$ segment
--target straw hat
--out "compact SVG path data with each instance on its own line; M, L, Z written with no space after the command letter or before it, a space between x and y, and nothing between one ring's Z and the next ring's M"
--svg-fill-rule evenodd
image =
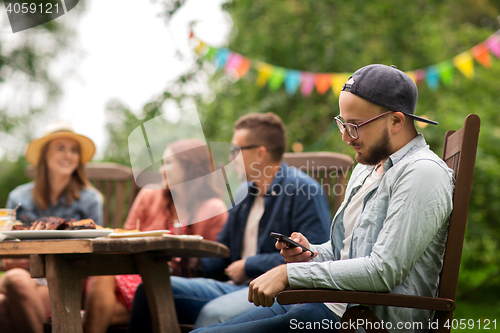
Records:
M62 138L67 138L72 139L79 143L81 154L81 163L83 164L91 160L95 152L95 146L92 140L85 136L75 133L70 123L65 121L57 121L50 123L46 126L44 136L40 138L32 140L29 144L25 155L28 162L37 167L43 147L49 142L55 139Z

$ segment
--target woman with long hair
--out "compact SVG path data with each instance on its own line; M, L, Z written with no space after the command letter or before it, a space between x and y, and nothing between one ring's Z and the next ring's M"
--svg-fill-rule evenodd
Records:
M200 235L205 239L215 241L218 234L222 229L227 219L227 207L220 198L220 193L214 185L210 175L213 171L209 152L206 144L196 139L184 139L169 144L163 156L163 163L162 170L164 177L165 183L162 189L143 188L139 193L132 206L125 223L125 229L136 229L138 224L141 231L160 230L169 230L174 234L175 222L179 223L183 234ZM124 325L128 323L134 293L141 280L140 275L121 275L119 276L100 276L91 278L86 299L84 322L84 329L85 333L94 332L106 332L110 325ZM173 262L172 266L174 273L191 276L196 275L200 268L200 261L194 258L188 258L188 260Z
M16 218L25 223L29 223L46 216L60 217L69 220L93 219L98 224L102 224L102 198L98 191L91 186L84 171L84 164L90 160L95 152L94 143L88 137L75 133L69 124L65 122L56 122L48 125L44 136L30 142L26 154L26 158L36 169L34 181L17 187L9 195L6 207L12 209L20 203L21 205L16 212ZM44 322L50 312L50 303L46 279L31 279L29 272L29 259L2 259L3 266L7 271L0 279L0 326L3 332L42 332Z

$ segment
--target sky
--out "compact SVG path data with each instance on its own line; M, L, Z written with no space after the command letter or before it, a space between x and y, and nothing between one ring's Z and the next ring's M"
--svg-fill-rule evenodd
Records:
M71 121L76 132L90 137L95 142L97 149L96 158L103 154L107 138L105 128L106 116L105 112L108 101L117 99L134 111L139 112L143 105L162 92L168 82L173 80L190 67L194 59L194 53L188 43L189 21L197 21L195 29L197 35L211 45L217 46L224 45L231 28L230 18L220 10L223 0L190 0L176 13L167 27L164 17L160 17L162 10L161 4L149 1L125 0L86 0L86 11L79 15L72 10L57 20L71 20L72 25L76 27L77 35L73 45L80 55L75 62L74 57L63 58L58 65L61 68L71 67L74 71L72 75L64 79L62 87L63 93L53 117ZM174 55L177 49L184 55L184 60L180 60Z

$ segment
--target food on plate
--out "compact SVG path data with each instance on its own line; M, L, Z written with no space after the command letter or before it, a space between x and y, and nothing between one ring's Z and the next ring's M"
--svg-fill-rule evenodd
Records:
M113 230L113 229L109 227L105 227L98 225L96 225L96 229L99 230Z
M32 223L28 229L31 230L65 230L68 222L65 219L57 217L43 217L33 222Z
M21 223L16 222L11 230L71 230L92 229L96 229L96 223L91 219L86 219L78 221L68 221L62 218L56 217L43 217L33 222L28 226Z
M12 229L13 231L20 230L28 230L28 228L21 222L20 221L16 221L13 225Z
M116 228L112 230L114 231L112 232L117 233L137 233L141 231L137 229L126 229Z
M68 223L70 227L69 229L65 229L67 230L71 230L90 229L96 229L96 223L91 219L86 219L82 220L74 222L70 222Z

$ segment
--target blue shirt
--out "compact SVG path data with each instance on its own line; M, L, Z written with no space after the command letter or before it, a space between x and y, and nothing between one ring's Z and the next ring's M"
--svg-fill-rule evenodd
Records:
M80 200L73 199L71 203L67 205L66 195L62 195L60 199L45 210L43 210L36 206L33 200L32 193L34 186L34 182L30 182L19 186L9 193L6 208L15 208L20 202L21 204L17 211L16 218L24 223L30 223L44 216L53 216L63 218L69 221L73 218L77 221L83 219L92 219L97 225L102 225L103 208L102 207L102 196L98 191L92 188L88 188L80 190Z
M330 212L327 201L321 187L317 182L301 171L295 168L290 168L283 162L276 174L270 187L264 197L264 203L265 209L259 223L257 247L257 254L246 259L245 267L246 275L250 278L255 277L284 262L283 258L275 247L276 240L270 237L270 232L277 232L288 236L293 232L300 232L314 242L323 242L328 240L328 231L330 227ZM218 241L230 248L230 258L202 258L203 268L207 275L214 275L222 273L229 264L241 259L242 240L249 213L256 195L259 195L259 189L248 182L249 195L239 204L230 210L227 222L218 237Z
M435 154L431 151L420 134L401 149L390 156L383 166L384 173L379 183L364 196L362 211L354 226L348 260L340 260L340 251L343 247L344 234L343 215L347 205L374 168L359 164L355 168L347 186L345 199L335 216L332 224L330 241L319 245L312 245L311 250L320 252L312 262L287 264L288 281L293 289L312 288L382 292L433 297L437 296L440 272L442 267L449 220L452 209L452 200L454 185L453 171ZM407 332L427 332L429 320L432 320L433 312L428 310L379 306L372 306L371 309L379 319L386 322L391 321L395 329L398 322L422 322L422 329L403 330Z

